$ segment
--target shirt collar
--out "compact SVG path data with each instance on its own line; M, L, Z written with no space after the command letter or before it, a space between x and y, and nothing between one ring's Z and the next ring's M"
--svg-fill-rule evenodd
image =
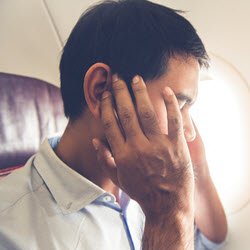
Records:
M58 158L51 146L47 138L42 144L39 151L36 156L34 160L34 165L40 175L60 208L64 214L72 213L77 211L83 208L87 205L91 203L106 192L98 186L79 174L68 166L62 161Z

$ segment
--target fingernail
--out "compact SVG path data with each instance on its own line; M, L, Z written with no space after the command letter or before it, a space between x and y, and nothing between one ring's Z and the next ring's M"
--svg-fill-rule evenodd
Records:
M118 74L114 74L113 76L112 74L112 81L113 83L119 80Z
M94 145L95 150L98 150L99 146L99 142L95 139L92 140L93 147Z
M133 77L132 82L133 83L135 84L139 82L140 78L137 74L136 76Z
M168 95L166 96L171 96L173 94L172 90L168 87L167 86L164 90L164 94Z

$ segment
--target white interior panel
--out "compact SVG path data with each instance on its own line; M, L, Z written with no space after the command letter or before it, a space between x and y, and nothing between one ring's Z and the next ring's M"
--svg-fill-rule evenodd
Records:
M223 249L224 250L248 250L250 249L250 245L249 241L250 241L249 237L250 227L250 203L248 203L240 212L235 214L228 217L229 231L227 241Z
M60 56L60 47L47 13L42 1L32 0L1 0L0 5L0 71L30 76L42 79L52 83L58 84L59 75L58 70L58 63Z
M81 15L89 6L93 5L93 4L98 1L84 0L76 0L72 1L66 0L44 0L44 1L47 6L55 24L58 30L59 38L64 45L72 29Z

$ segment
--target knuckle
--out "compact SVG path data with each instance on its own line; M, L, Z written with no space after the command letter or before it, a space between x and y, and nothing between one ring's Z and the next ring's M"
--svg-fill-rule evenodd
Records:
M130 122L128 121L132 120L133 116L132 111L127 107L120 107L119 110L120 115L120 119L125 123Z
M106 108L110 108L108 107L112 105L112 99L111 95L109 96L105 96L107 97L102 98L101 103L102 107L106 109Z
M142 109L138 111L140 119L141 120L143 124L143 128L144 132L148 133L149 134L161 134L161 133L159 129L159 125L157 117L154 111L153 110L146 107L147 108L142 108Z
M177 131L182 128L182 123L180 118L178 117L174 117L172 120L172 122Z
M172 129L170 130L178 132L180 130L182 130L182 121L181 117L174 115L168 114L168 122Z
M139 114L141 118L141 119L146 120L151 122L155 122L157 121L156 116L153 110L144 107L139 110Z
M169 96L166 100L168 105L174 105L175 104L175 100L173 95L171 96Z
M144 132L147 132L145 133L150 134L156 136L160 136L161 134L161 133L157 127L155 126L148 125L144 125L143 128L144 128Z
M180 137L182 134L182 129L181 127L178 127L171 129L171 132L170 130L168 136L170 140L178 141Z
M113 127L113 120L111 118L107 117L106 117L104 118L103 119L103 126L105 130L108 130Z
M175 132L177 136L182 134L183 131L181 126L180 126L176 128Z
M126 131L127 137L133 137L137 136L138 132L137 134L137 131L131 128L129 129L128 129L127 133Z
M134 92L137 93L144 93L146 90L146 85L144 85L137 83L139 84L133 84L132 87Z
M126 87L125 84L124 84L120 81L116 81L118 82L114 82L113 85L113 89L115 92L119 92L125 90Z

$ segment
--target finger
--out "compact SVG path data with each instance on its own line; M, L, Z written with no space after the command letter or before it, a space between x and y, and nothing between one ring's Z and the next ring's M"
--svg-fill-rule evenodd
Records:
M99 140L95 138L92 141L94 147L97 153L97 159L99 163L102 168L108 175L113 182L117 185L118 185L117 172L116 164L111 152L110 151L107 146Z
M166 106L167 111L168 127L168 137L171 139L178 139L182 136L184 135L183 129L183 125L182 118L177 99L170 87L166 87L163 92L163 95Z
M135 108L126 84L122 79L118 78L117 74L115 74L112 78L112 87L114 94L117 114L126 138L126 139L130 139L141 134L143 134L142 133L136 113Z
M132 87L136 101L136 107L140 121L143 131L145 135L150 137L152 135L161 134L161 132L158 120L151 101L148 94L146 86L141 76L135 76L132 81Z
M120 129L113 109L112 98L111 93L107 91L106 90L103 94L101 101L101 121L103 126L104 132L110 146L111 150L114 155L118 154L120 150L122 150L124 142L124 138Z
M191 118L191 119L193 126L195 130L196 136L200 137L200 134L195 122L194 121L192 117Z
M197 148L198 145L199 148L203 148L204 150L204 144L198 129L193 119L191 118L192 123L195 131L196 136L195 136L194 140L190 141L187 142L188 145L190 150L192 151L196 150L198 150L193 148Z

